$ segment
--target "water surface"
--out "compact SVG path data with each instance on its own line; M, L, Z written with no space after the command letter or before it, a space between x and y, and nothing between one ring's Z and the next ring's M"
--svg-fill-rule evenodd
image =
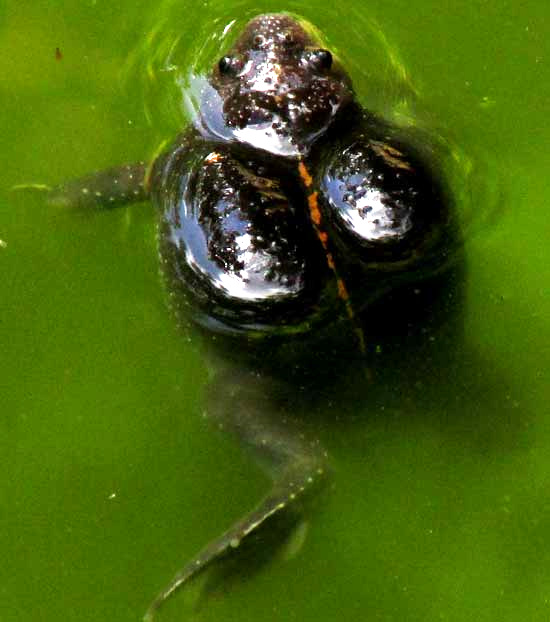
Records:
M334 484L313 522L302 550L290 560L279 560L212 600L196 617L206 621L366 619L370 620L516 622L547 620L550 613L550 386L550 248L547 111L550 92L550 10L538 1L492 4L477 0L455 6L429 0L349 2L335 14L322 2L231 2L177 3L76 1L22 3L8 0L0 8L0 149L3 156L0 177L0 391L1 405L0 548L5 556L0 575L2 622L48 620L122 622L140 619L151 598L183 562L257 500L268 484L233 443L212 433L201 419L201 391L209 371L194 343L182 339L167 312L156 263L153 210L147 204L119 211L78 214L47 210L37 194L13 198L5 189L24 181L51 183L110 165L146 157L183 122L184 111L172 97L153 52L170 40L176 51L197 50L189 65L208 67L221 43L205 35L259 11L291 9L315 23L350 67L362 102L381 108L399 96L381 97L379 86L394 75L378 76L381 67L360 24L375 23L421 100L426 119L443 128L483 175L462 198L477 215L466 237L464 299L457 323L428 336L421 356L380 375L387 381L344 417L337 404L327 403L320 432L334 459ZM164 620L189 619L191 594L173 601L162 614Z

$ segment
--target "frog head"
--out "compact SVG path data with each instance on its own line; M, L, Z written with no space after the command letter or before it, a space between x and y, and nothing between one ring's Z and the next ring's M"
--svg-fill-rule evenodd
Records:
M353 97L350 80L329 51L323 48L312 34L313 27L286 14L264 14L251 20L233 46L217 63L202 94L200 123L207 132L225 140L235 141L275 155L296 157L307 154L314 141L327 130L338 113Z

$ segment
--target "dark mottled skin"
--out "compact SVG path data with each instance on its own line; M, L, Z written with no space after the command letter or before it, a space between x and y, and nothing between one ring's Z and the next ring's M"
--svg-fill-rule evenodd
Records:
M406 264L406 276L411 279L440 243L450 219L440 186L412 149L395 139L393 130L364 111L356 103L349 78L335 61L328 62L326 54L297 22L285 15L269 15L252 20L228 54L216 65L203 93L197 121L155 165L151 182L152 199L161 207L161 251L171 290L180 292L178 298L199 324L225 334L249 333L303 332L320 323L332 321L342 313L342 305L334 304L332 274L326 268L325 252L313 233L306 205L306 191L297 171L300 159L314 175L324 222L338 264L344 268L350 255L367 272L383 258L383 271ZM372 288L367 292L351 292L358 312L377 294Z
M210 79L212 90L206 91L202 102L200 119L205 131L215 136L247 143L272 153L291 156L307 153L313 143L330 125L337 114L353 98L350 81L344 71L335 64L328 65L316 43L298 23L287 16L274 14L251 21L227 56L216 66Z
M149 167L121 168L52 190L52 202L107 205L149 195L160 213L159 242L161 263L174 310L183 321L189 318L224 345L216 354L218 375L210 387L207 411L210 418L234 434L274 478L273 488L257 508L237 522L187 564L154 602L147 615L148 619L172 592L214 562L234 553L247 536L274 524L293 524L299 517L298 502L324 479L326 455L320 446L299 432L282 405L309 376L319 375L324 353L357 352L358 325L370 303L404 282L415 282L442 271L447 264L447 250L454 231L452 215L441 184L424 155L431 150L406 138L402 131L372 116L357 104L348 75L295 18L282 14L262 15L249 22L231 50L217 62L202 89L200 105L195 122ZM342 365L332 362L331 375ZM297 352L307 354L301 363Z

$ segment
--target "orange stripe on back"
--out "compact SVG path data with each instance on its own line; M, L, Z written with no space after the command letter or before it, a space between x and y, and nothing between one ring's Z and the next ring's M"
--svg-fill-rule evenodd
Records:
M322 227L322 215L319 207L318 196L318 192L314 191L307 194L307 201L311 220L318 238L322 245L326 256L327 264L335 276L339 297L344 303L348 317L354 323L354 328L359 344L360 351L366 354L366 347L363 329L357 322L346 285L343 279L339 276L334 259L328 244L329 237L326 231ZM303 161L301 159L298 164L298 169L300 177L307 190L313 185L313 179Z
M312 177L309 173L304 163L300 159L298 166L299 173L304 183L304 184L308 189L313 183L313 179Z

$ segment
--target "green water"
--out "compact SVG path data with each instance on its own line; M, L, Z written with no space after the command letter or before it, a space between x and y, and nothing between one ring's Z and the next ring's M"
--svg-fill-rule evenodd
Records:
M4 192L15 183L40 181L51 183L99 168L148 156L175 125L175 117L155 95L155 84L140 74L161 34L179 30L169 17L185 18L181 30L197 48L197 33L218 32L234 17L289 8L313 21L351 65L362 100L367 101L370 49L358 30L358 16L375 20L418 89L431 118L452 133L452 139L490 178L467 189L472 209L480 213L466 240L465 298L455 338L433 336L432 356L409 364L409 374L395 374L393 384L368 396L343 423L337 405L328 404L321 434L333 458L333 485L312 523L301 551L289 560L279 560L210 601L195 617L205 621L327 621L331 620L525 622L550 618L550 264L549 185L550 10L539 1L442 3L433 1L377 0L347 3L336 13L324 10L326 2L190 3L182 10L146 1L4 1L0 6L0 277L0 449L3 469L0 478L0 621L138 621L153 596L183 562L255 502L268 484L234 444L212 433L201 419L201 391L208 370L198 350L179 336L165 307L156 260L153 210L148 206L104 213L75 214L48 210L36 194L17 198ZM190 619L189 595L163 609L162 620Z

